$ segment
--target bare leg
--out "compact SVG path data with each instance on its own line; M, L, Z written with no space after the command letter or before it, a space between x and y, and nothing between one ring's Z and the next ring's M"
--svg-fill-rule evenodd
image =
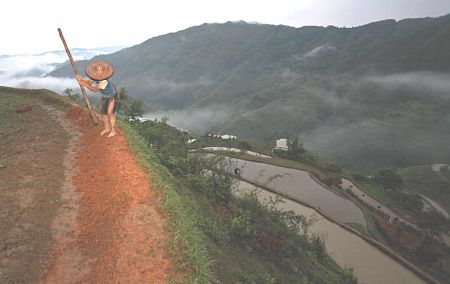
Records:
M115 100L114 98L110 103L108 107L108 118L111 128L110 135L109 133L108 137L112 137L116 135L117 134L115 129L116 119L115 114L114 116Z
M101 120L102 120L104 125L104 130L99 134L103 136L105 134L111 131L110 122L108 116L109 115L102 115Z

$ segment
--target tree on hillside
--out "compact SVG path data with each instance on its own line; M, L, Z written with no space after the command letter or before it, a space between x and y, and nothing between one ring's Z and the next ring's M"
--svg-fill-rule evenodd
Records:
M304 147L303 149L303 144L299 143L299 141L298 137L293 138L289 139L288 140L288 153L289 159L297 161L299 161L302 156L305 152Z
M118 92L121 100L123 109L122 111L126 118L130 119L132 121L136 120L138 117L142 116L144 112L143 110L143 106L144 104L142 100L138 99L131 99L129 98L127 89L125 87L121 87Z
M400 188L403 184L403 180L401 176L397 174L395 170L393 169L383 169L379 170L375 173L374 180L378 183L383 186L384 189L391 189L395 190Z
M66 88L63 92L63 94L67 96L70 99L77 102L80 100L80 94L78 93L73 93L73 92L72 88Z
M252 148L249 142L245 141L240 141L238 147L240 148L238 149L245 150L251 150Z
M450 230L450 225L446 217L440 213L434 210L432 210L428 212L422 212L421 217L420 215L422 225L429 230L431 234L436 235L440 232L446 232L449 228Z
M138 117L141 117L143 114L143 101L141 100L129 100L125 105L125 114L130 120L134 120Z

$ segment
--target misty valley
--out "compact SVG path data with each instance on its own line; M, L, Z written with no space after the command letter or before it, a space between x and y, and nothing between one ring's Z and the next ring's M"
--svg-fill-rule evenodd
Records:
M173 241L173 247L190 252L180 258L184 266L179 274L203 280L194 283L395 283L450 283L450 15L440 17L381 21L351 28L305 26L300 28L241 22L201 25L150 39L133 46L90 49L74 49L76 63L81 71L93 60L113 62L114 78L123 97L118 115L121 131L142 163L162 188L165 214L169 216L174 236L184 242ZM71 109L76 105L85 106L65 52L54 51L35 55L0 55L0 86L1 113L0 134L13 137L15 133L6 131L15 123L8 120L20 103L36 107L54 100L80 116L83 112ZM89 91L89 98L95 110L99 110L100 96ZM0 159L0 167L7 159L5 153ZM87 117L77 119L88 126ZM0 142L0 149L6 149L7 143Z

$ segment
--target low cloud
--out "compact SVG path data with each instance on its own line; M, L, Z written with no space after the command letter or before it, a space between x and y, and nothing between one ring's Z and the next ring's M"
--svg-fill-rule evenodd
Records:
M304 53L303 57L309 58L318 56L326 52L331 51L336 51L336 47L333 45L329 43L326 43L326 44L316 47L305 54Z
M67 55L65 51L52 51L47 53L35 54L5 55L0 55L0 85L9 87L30 88L43 88L51 90L55 92L60 93L67 88L71 88L76 89L78 85L74 78L58 78L47 76L47 74L54 70L60 65L65 63L68 59ZM108 53L116 51L122 47L113 48L83 49L73 49L72 54L75 60L89 59L96 55Z
M26 77L11 77L0 75L0 85L19 88L36 89L48 89L60 94L67 88L72 88L77 93L78 84L75 79L71 78L42 77L24 76Z
M396 88L403 87L413 90L427 92L431 91L437 93L444 93L448 94L450 87L450 74L446 73L426 72L410 72L406 73L401 73L393 74L385 76L372 76L366 77L366 80L379 85L383 87L392 89Z
M229 121L233 116L232 112L223 107L215 105L217 106L210 106L206 108L202 108L190 109L179 111L163 111L148 113L144 115L145 118L150 119L160 119L163 117L167 117L169 120L169 124L178 128L201 133L205 133L213 128L224 124L224 122Z
M295 79L300 78L300 74L297 73L292 71L292 70L288 68L284 68L280 74L280 75L282 79Z
M146 85L147 88L156 90L161 91L169 91L186 90L184 89L200 86L207 86L211 84L212 83L211 81L206 79L202 77L198 79L198 80L186 82L179 82L148 78L146 79L147 87Z

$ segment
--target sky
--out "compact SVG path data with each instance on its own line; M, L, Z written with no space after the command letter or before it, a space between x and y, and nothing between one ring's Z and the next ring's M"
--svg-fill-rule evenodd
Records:
M134 0L80 0L74 1L58 0L1 0L0 33L0 54L27 54L64 49L56 30L61 27L70 48L90 48L116 46L132 46L156 36L178 31L205 23L223 23L229 21L242 21L299 27L307 25L349 27L357 26L384 19L398 19L441 16L450 13L450 0L275 0L271 1L237 0L174 0L156 1Z

